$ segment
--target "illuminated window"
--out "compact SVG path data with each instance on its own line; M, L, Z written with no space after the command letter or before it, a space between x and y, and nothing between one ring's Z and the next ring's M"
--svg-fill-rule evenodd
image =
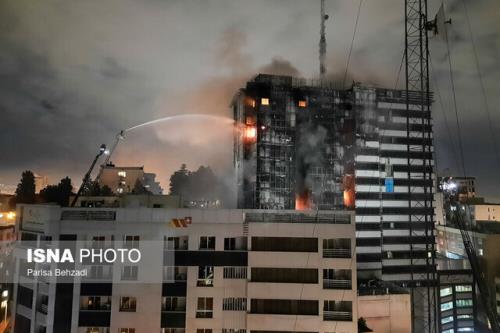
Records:
M441 324L445 324L453 321L453 317L451 316L447 316L449 317L445 317L441 319Z
M119 333L135 333L135 328L120 328Z
M121 297L120 300L120 312L136 312L136 298L134 297Z
M470 299L458 299L460 300L456 300L456 303L457 307L467 307L472 306L472 300Z
M450 287L446 287L448 288L442 288L440 291L440 296L442 297L447 296L452 294L452 288Z
M126 171L118 171L118 176L122 177L126 177Z
M472 291L472 286L468 285L457 285L455 288L456 291L459 292L468 292Z
M269 105L269 98L261 98L261 105Z
M449 301L451 302L442 303L440 307L441 311L445 311L453 308L453 302Z
M298 106L301 107L306 107L307 105L306 101L305 100L301 100L298 102Z

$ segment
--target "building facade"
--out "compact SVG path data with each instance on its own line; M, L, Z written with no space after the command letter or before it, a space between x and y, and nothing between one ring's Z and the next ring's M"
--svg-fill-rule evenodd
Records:
M132 266L76 264L75 269L89 269L89 276L61 281L27 275L26 247L22 247L16 251L15 327L14 332L130 333L149 332L175 333L312 332L357 332L357 286L354 218L351 213L326 211L308 212L261 210L222 210L131 208L63 208L51 206L21 205L18 209L18 223L21 239L39 244L61 240L83 243L92 248L129 247L142 249L145 259ZM153 247L154 253L146 255Z
M234 153L238 187L238 204L240 208L279 209L354 209L356 213L356 245L359 280L381 279L409 286L424 285L436 271L431 262L434 255L433 210L433 157L432 128L429 110L421 110L420 96L412 92L407 100L405 91L368 87L357 84L345 91L334 86L285 76L259 75L236 94L232 104L234 118L239 129L236 135Z

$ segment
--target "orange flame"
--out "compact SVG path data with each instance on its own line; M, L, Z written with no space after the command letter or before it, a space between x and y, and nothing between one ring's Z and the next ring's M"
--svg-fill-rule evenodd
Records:
M307 210L311 209L312 204L311 203L310 193L307 189L298 194L297 194L295 202L295 210Z

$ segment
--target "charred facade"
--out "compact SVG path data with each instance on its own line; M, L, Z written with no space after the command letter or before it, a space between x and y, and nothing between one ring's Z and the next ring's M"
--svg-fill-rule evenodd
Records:
M433 207L414 207L412 199L423 197L432 198L433 161L432 152L432 129L429 111L421 111L421 97L417 93L406 96L406 91L376 88L355 84L350 89L339 89L333 85L285 76L260 75L246 84L233 98L232 107L237 127L234 152L234 161L237 176L239 208L256 209L312 209L317 210L356 209L357 260L359 280L380 279L411 287L425 283L425 272L430 269L425 259L434 256ZM414 119L425 119L419 124Z

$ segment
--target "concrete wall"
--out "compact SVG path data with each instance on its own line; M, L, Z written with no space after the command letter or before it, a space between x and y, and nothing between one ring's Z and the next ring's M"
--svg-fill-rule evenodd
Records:
M395 295L358 296L358 317L363 317L366 321L368 327L373 330L374 333L411 333L411 303L409 294L398 294Z

